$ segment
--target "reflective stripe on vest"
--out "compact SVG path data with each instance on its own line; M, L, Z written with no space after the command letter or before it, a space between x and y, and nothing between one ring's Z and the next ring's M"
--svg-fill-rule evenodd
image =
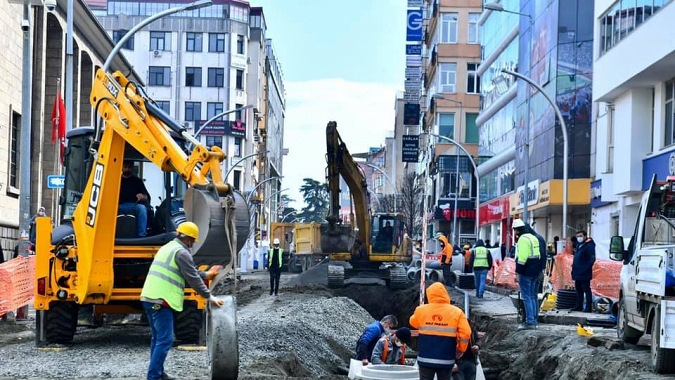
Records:
M446 333L445 334L441 336L456 336L457 330L456 328L441 327L435 326L422 326L419 328L419 332L422 333L429 331Z
M452 359L445 360L443 359L438 359L426 358L418 355L417 359L418 363L427 364L431 364L445 366L453 366L456 360Z
M141 296L150 299L163 299L174 311L181 312L183 308L185 281L175 260L176 254L185 247L179 242L174 240L161 247L157 253L151 265L142 290Z
M481 268L487 268L489 267L488 258L488 252L487 248L480 246L482 247L476 247L475 249L474 268L478 267Z
M527 233L520 236L519 241L520 243L520 239L525 239L529 244L529 254L527 254L525 258L521 256L522 252L521 252L521 245L517 243L517 252L516 254L517 258L517 262L524 265L529 259L540 259L539 244L539 240L533 234Z

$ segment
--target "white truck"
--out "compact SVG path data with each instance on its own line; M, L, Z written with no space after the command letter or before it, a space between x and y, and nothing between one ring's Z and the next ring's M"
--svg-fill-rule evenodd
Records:
M657 373L675 373L675 280L673 276L675 265L675 177L668 177L666 182L657 182L654 174L649 191L643 195L634 232L626 249L624 245L624 239L620 236L614 236L610 242L610 259L623 262L617 320L617 337L627 343L635 344L643 334L651 334L651 367Z

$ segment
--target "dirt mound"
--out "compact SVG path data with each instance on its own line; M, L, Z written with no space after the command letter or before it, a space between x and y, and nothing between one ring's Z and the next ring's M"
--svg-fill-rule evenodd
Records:
M327 285L328 262L325 259L324 261L314 266L308 270L296 276L287 282L287 286L308 285Z

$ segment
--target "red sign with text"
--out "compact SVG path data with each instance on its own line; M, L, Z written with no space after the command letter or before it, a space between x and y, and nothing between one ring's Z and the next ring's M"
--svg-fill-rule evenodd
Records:
M488 224L490 224L506 219L509 211L510 204L509 200L509 196L504 196L500 198L495 199L488 203L481 206L480 209L480 225L482 226Z

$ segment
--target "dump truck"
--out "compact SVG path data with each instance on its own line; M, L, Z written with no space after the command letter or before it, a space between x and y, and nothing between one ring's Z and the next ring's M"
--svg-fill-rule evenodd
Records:
M658 182L654 174L649 190L643 194L638 212L633 235L630 239L626 249L623 236L613 236L610 241L610 259L623 262L617 317L617 337L627 343L636 344L643 334L651 334L651 366L654 371L660 373L675 373L675 301L675 177L669 176L665 182Z
M312 222L310 223L296 223L294 227L294 247L295 249L293 253L294 262L303 272L309 269L324 258L324 255L321 249L321 224Z

